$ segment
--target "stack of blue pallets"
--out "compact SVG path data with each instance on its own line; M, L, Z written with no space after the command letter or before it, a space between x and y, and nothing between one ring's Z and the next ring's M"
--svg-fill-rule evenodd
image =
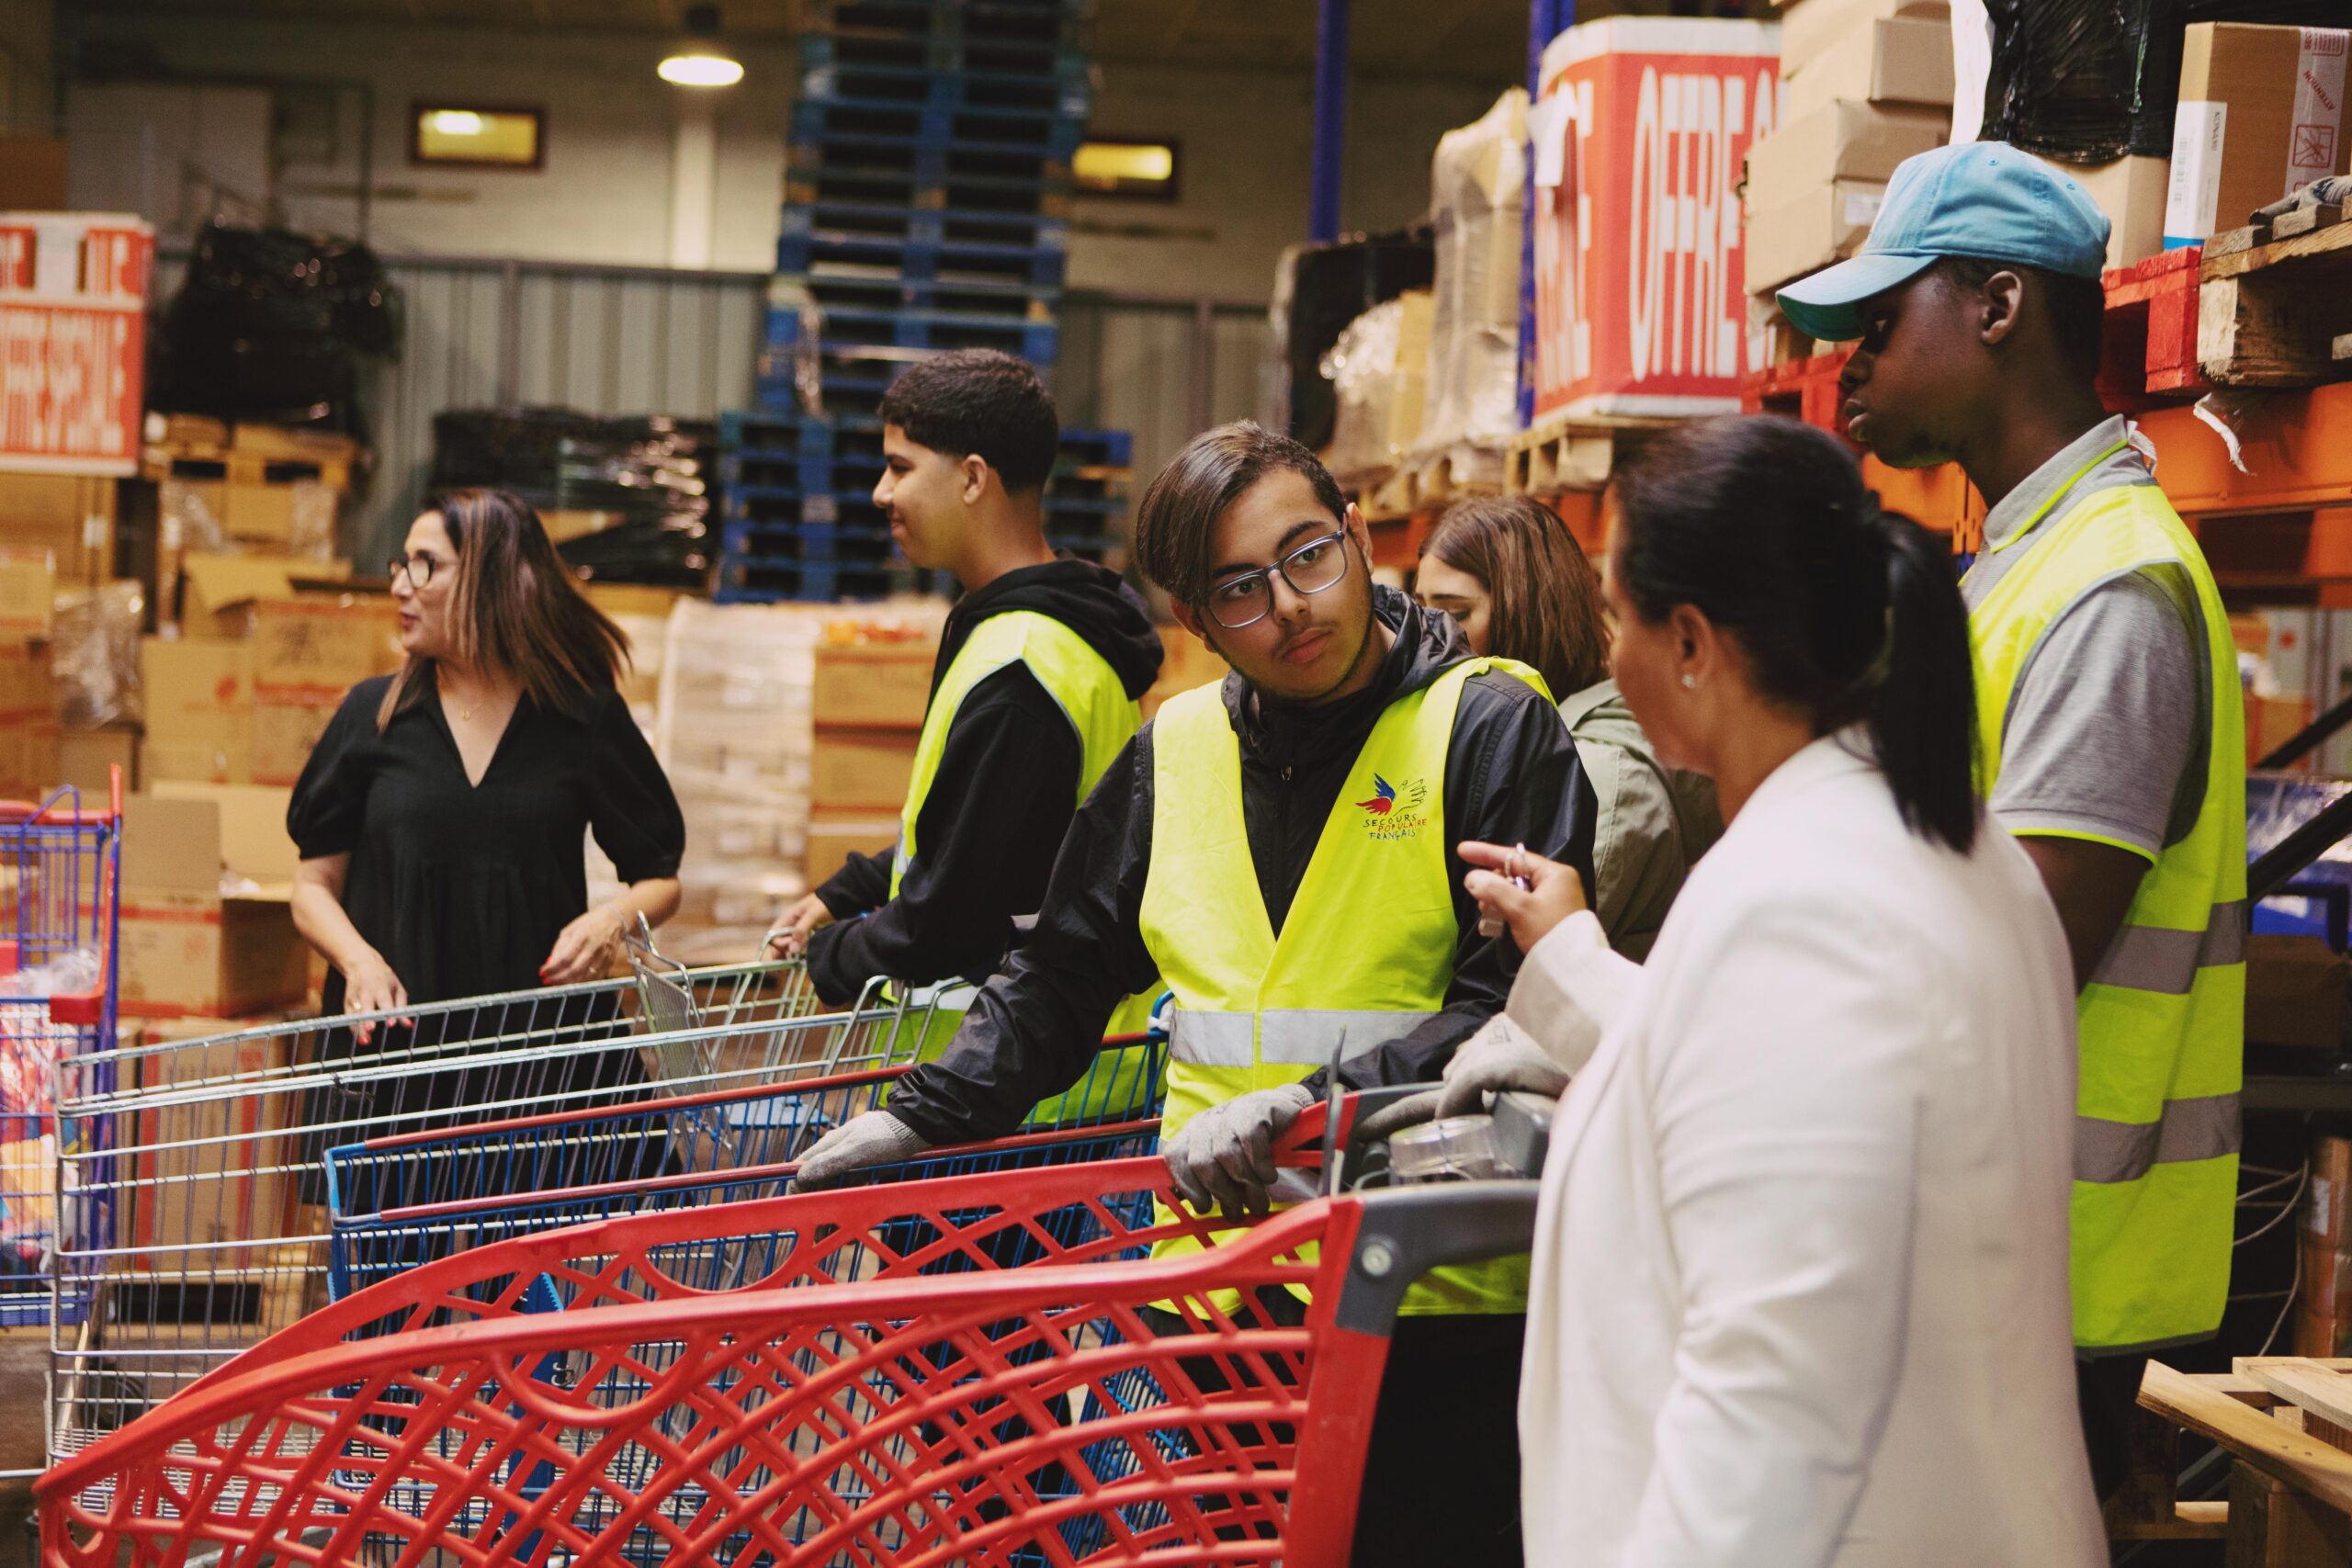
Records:
M894 553L887 518L870 496L882 467L882 422L873 415L806 416L740 412L722 415L722 488L726 499L718 577L713 597L723 603L874 597L921 585ZM1123 565L1131 440L1125 431L1065 431L1045 502L1046 538L1057 550L1098 562Z
M1001 349L1052 371L1069 226L1071 163L1091 110L1092 81L1080 35L1086 0L809 0L800 95L792 116L783 222L759 365L758 412L726 416L721 424L725 518L715 596L723 601L869 597L920 585L893 548L869 492L881 469L881 432L873 412L892 379L910 363L963 347ZM1116 550L1126 503L1128 454L1125 432L1069 432L1048 495L1047 534L1055 546L1099 561Z

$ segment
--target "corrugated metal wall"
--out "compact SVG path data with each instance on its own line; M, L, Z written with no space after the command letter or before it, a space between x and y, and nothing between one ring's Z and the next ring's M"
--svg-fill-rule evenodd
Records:
M754 275L449 259L402 259L386 265L404 300L402 353L380 372L368 397L378 465L370 487L345 524L356 558L369 562L389 553L424 491L433 458L432 419L447 408L558 404L597 414L663 413L701 419L750 404L766 278ZM1149 299L1074 293L1065 299L1057 395L1068 425L1132 430L1136 473L1146 479L1191 435L1212 423L1264 413L1261 383L1267 329L1263 309L1204 301ZM159 298L176 289L183 258L170 257L160 271Z

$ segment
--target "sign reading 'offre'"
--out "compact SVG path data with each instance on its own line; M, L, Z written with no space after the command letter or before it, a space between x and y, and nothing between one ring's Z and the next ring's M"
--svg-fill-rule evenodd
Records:
M153 231L128 214L0 213L0 470L123 476L137 469L143 390L145 310L153 265Z

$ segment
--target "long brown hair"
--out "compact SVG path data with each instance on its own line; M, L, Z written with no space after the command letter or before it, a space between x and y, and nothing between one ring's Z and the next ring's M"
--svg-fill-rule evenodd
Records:
M616 686L629 660L629 638L613 621L588 602L560 561L536 510L509 491L464 488L431 497L422 511L440 513L457 557L456 578L447 613L457 660L478 671L510 677L541 708L567 709L592 690ZM402 705L430 689L435 660L413 656L405 659L376 715L379 732Z
M1564 698L1605 678L1609 669L1609 638L1598 576L1577 542L1556 513L1530 496L1478 497L1457 502L1443 513L1422 546L1421 558L1431 556L1481 581L1489 595L1488 653L1531 664L1543 675L1555 698Z

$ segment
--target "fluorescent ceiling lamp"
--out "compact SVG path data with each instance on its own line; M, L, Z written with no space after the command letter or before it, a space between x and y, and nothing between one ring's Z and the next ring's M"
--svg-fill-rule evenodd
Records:
M1073 173L1080 181L1112 183L1129 181L1159 182L1169 179L1174 173L1174 149L1163 144L1105 142L1087 142L1079 147Z
M728 52L719 41L719 7L715 4L696 4L686 6L684 17L685 39L657 66L658 75L674 85L695 87L718 87L731 85L741 81L744 73L742 65Z
M483 117L475 111L445 109L433 112L430 117L431 129L439 135L454 137L473 137L481 135L485 128Z
M716 87L731 85L741 81L744 73L742 65L731 57L722 54L681 52L665 57L656 69L662 79L674 85L700 87Z

